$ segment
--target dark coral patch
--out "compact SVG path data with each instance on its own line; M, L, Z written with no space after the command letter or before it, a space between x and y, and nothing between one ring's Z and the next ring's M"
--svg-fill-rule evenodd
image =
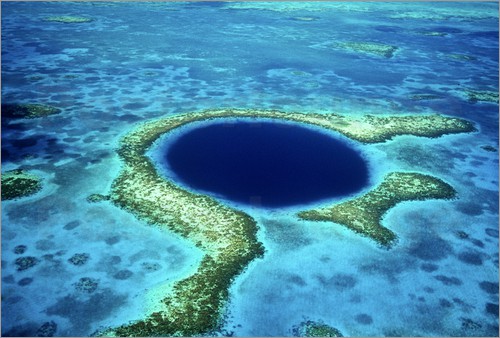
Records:
M455 277L448 277L443 275L440 275L433 277L447 286L454 285L462 285L462 281L459 279Z
M480 288L484 291L490 294L498 294L499 292L499 283L497 282L493 282L483 281L479 283Z
M37 176L20 169L16 169L2 173L1 186L1 200L8 200L15 199L32 195L42 189L41 179Z
M1 112L2 118L25 118L29 119L43 117L51 115L60 113L62 111L59 109L48 105L38 104L1 104Z
M463 252L459 253L458 258L461 262L472 265L482 265L483 263L482 259L479 253L475 251L465 251L467 252Z
M67 260L70 262L70 263L76 266L80 266L85 264L90 258L90 255L86 253L77 253Z
M15 260L15 264L18 271L21 271L26 270L38 264L41 261L37 258L32 256L26 256L24 257L20 257Z

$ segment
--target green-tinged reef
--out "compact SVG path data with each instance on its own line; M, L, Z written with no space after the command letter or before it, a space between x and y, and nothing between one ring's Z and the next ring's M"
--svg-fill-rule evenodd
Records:
M433 100L442 98L440 96L433 94L414 94L410 96L410 99L416 101Z
M101 194L92 194L88 196L87 195L86 201L90 203L97 203L102 201L106 201L110 199L110 196Z
M2 173L1 178L1 200L10 200L19 198L29 196L34 194L42 189L42 179L39 177L24 170L18 169Z
M39 104L1 104L1 114L2 118L25 118L30 119L49 116L60 113L61 111L60 109L49 105Z
M400 202L407 201L434 199L453 199L456 195L456 191L450 185L435 177L418 173L406 172L394 172L387 175L379 186L361 196L332 206L299 212L298 215L300 219L315 221L328 221L342 225L362 235L372 239L384 247L391 247L398 237L390 230L381 224L382 218L386 212Z
M257 223L251 216L227 206L210 197L189 192L160 176L146 152L162 135L187 124L207 120L229 118L268 118L308 124L338 132L352 139L365 143L383 142L397 135L407 134L429 137L437 137L445 134L475 131L472 123L461 119L436 115L414 116L364 116L358 117L333 114L280 112L275 110L215 109L166 117L141 124L122 138L117 151L123 163L122 170L113 182L109 198L112 203L152 225L169 230L187 239L204 253L196 272L173 284L166 284L150 292L150 297L156 301L144 318L99 332L100 335L135 336L190 336L214 332L221 323L230 285L251 261L264 255L264 248L257 238ZM90 195L90 202L103 199L100 195Z
M50 22L69 23L86 23L91 22L94 20L92 18L73 16L52 16L44 18L44 21Z
M303 337L343 337L342 333L337 329L321 322L312 321L308 320L301 323L296 327L292 329L294 336Z
M341 43L335 44L336 47L344 49L350 51L382 57L389 58L393 57L395 52L399 48L396 46L388 45L379 43L369 42L345 42Z
M473 103L481 101L482 102L490 102L498 104L499 102L499 96L498 92L483 90L467 90L463 92L467 95L469 101Z

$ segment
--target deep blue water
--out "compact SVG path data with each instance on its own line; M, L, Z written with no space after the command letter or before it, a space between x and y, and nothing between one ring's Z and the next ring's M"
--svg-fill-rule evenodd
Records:
M345 196L361 190L368 183L368 171L367 164L360 154L341 140L305 127L275 122L240 122L236 123L218 123L192 130L179 137L168 149L165 157L167 164L186 185L193 188L210 192L236 202L267 207L281 207L306 203L327 198Z

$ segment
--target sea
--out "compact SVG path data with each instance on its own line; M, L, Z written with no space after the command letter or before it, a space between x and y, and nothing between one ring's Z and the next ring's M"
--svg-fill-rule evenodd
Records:
M1 1L1 87L2 115L8 105L40 104L60 109L57 114L33 118L2 116L1 130L2 174L19 168L41 178L42 189L29 196L1 200L1 336L89 336L148 316L149 291L166 282L174 283L192 275L204 254L187 239L164 228L153 226L107 200L90 204L87 197L93 194L107 195L124 164L117 152L121 138L144 122L182 114L225 108L269 110L310 114L342 114L350 117L440 114L472 121L477 131L430 138L402 135L383 142L366 144L353 140L345 141L368 163L368 185L375 188L390 171L417 172L437 177L455 188L458 197L448 200L405 201L388 210L381 223L398 235L398 243L389 249L338 224L300 220L296 215L305 205L276 202L276 208L240 206L258 223L258 239L266 249L263 257L255 259L232 282L218 327L198 335L219 336L295 336L303 334L305 325L313 323L335 328L345 336L498 336L499 324L499 185L498 181L499 107L499 2L302 2L197 2L60 1L48 2ZM238 202L220 200L238 210ZM315 200L307 200L310 209Z

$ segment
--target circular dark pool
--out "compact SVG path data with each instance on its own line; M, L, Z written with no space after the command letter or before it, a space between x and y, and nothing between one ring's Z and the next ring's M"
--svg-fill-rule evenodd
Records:
M167 148L164 159L167 167L176 175L176 179L184 186L238 203L273 208L284 207L314 202L324 199L345 196L359 191L368 184L368 172L367 163L359 153L340 138L297 124L267 121L263 122L246 121L248 122L215 122L183 133Z

